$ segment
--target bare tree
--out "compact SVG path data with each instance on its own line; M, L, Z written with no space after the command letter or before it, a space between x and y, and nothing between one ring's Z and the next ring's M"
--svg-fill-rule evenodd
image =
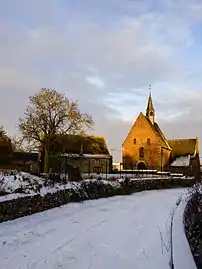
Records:
M38 146L42 144L45 150L44 167L44 171L48 173L48 153L51 143L53 143L59 134L76 134L85 132L89 128L93 127L93 122L92 117L88 114L84 114L80 112L79 106L77 101L71 101L64 95L52 89L42 88L38 93L33 96L29 97L29 103L24 114L24 118L19 118L19 128L24 139L28 142L35 142Z
M6 135L7 135L5 130L3 126L4 125L0 125L0 137L6 137Z
M13 150L11 141L6 132L3 126L1 124L0 129L0 157L1 161L2 161L8 157Z
M13 151L24 151L23 144L23 138L16 135L14 135L10 137L13 149Z
M12 143L13 151L23 152L27 151L29 152L34 151L38 148L36 144L37 143L33 141L29 141L25 140L25 138L19 135L14 135L10 137Z

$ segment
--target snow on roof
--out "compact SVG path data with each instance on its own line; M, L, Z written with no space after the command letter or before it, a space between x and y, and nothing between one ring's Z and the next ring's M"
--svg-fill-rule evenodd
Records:
M175 159L171 164L171 166L178 166L182 167L185 166L189 166L190 162L190 155L186 155L188 156L182 156Z

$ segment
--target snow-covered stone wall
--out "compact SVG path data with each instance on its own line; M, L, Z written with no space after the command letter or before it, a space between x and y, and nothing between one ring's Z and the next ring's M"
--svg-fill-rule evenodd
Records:
M66 188L66 187L55 189L44 189L42 188L40 193L30 194L24 194L20 195L15 193L7 196L0 196L0 222L10 220L32 214L63 205L70 202L78 202L90 199L104 198L116 195L126 195L135 192L147 190L169 188L182 187L186 187L190 186L194 184L193 178L171 178L166 180L164 179L159 179L155 180L151 179L141 180L121 180L112 182L103 180L85 180L77 183L73 183Z

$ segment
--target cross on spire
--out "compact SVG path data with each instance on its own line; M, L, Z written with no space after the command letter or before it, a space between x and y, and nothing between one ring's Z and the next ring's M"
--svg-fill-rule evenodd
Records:
M149 84L149 93L151 96L151 84Z

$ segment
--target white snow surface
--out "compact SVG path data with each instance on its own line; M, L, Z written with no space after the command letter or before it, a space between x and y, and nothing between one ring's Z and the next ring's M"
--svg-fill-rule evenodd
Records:
M118 196L110 198L88 201L81 203L73 203L57 208L0 224L0 269L51 269L62 268L81 269L138 269L169 269L170 249L170 221L172 212L176 205L176 201L186 190L180 189L141 192L128 196ZM185 257L190 254L187 245L180 244L180 250L184 255L181 261L181 267L176 267L176 269L189 268L184 266ZM183 236L182 227L178 226L180 231L175 238L177 241L179 236ZM188 269L195 269L193 266Z
M187 204L186 195L182 198L181 202L177 208L174 215L173 224L173 233L172 231L173 239L173 254L174 252L173 258L173 260L175 267L173 268L178 269L182 269L180 268L187 269L197 269L196 265L191 252L189 244L184 231L183 218L184 211Z
M175 166L180 167L184 166L187 167L190 165L190 155L186 155L188 156L181 156L177 158L171 163L171 166Z
M41 177L34 176L28 173L22 172L13 171L13 175L4 173L0 173L0 188L8 192L12 192L21 187L28 193L34 193L36 192L35 187L39 184L43 184L44 180L45 179L39 178Z

